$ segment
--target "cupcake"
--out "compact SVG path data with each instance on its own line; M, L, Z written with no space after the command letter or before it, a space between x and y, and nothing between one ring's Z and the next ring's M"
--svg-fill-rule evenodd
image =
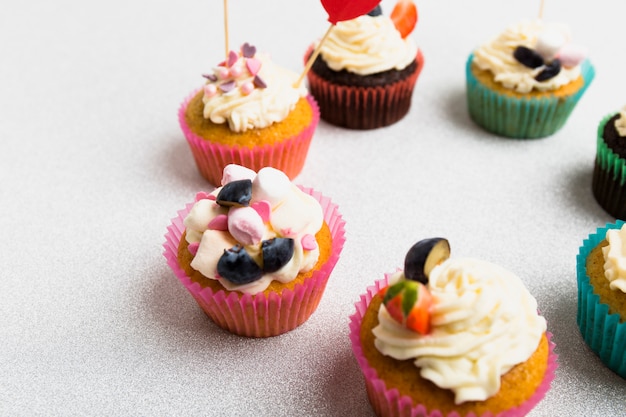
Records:
M542 399L549 388L557 365L550 334L546 330L546 320L537 313L537 303L516 275L498 266L485 261L469 258L451 259L449 242L441 237L419 241L407 252L404 269L386 275L367 291L356 305L356 313L351 317L350 334L354 354L363 373L369 401L378 416L488 416L498 415L517 416L524 415Z
M594 70L586 56L583 48L570 42L571 37L567 28L563 25L532 21L513 25L494 39L473 51L466 63L467 101L470 117L487 131L503 136L522 139L546 137L558 131L565 123L578 101L594 78Z
M211 72L204 75L206 82L203 87L191 93L179 108L179 122L201 174L214 186L219 186L224 167L230 163L245 166L256 171L268 166L281 170L291 179L295 178L302 170L314 132L319 121L319 110L315 101L309 94L303 83L296 84L299 75L273 63L267 55L256 54L256 48L246 43L238 52L231 51L227 59L213 68Z
M235 334L252 337L265 337L278 335L294 329L308 319L318 306L330 274L338 259L344 243L344 222L335 204L318 192L292 184L283 172L271 167L262 168L258 173L239 165L228 165L224 170L222 185L209 194L202 192L173 219L166 235L164 254L170 267L207 315L219 326Z
M607 224L604 228L599 228L585 240L580 248L577 261L578 307L577 322L584 340L593 352L597 354L605 365L625 379L626 377L626 272L623 265L626 260L626 228L621 220L613 224Z
M597 135L597 150L592 185L594 195L599 204L610 214L619 219L626 219L626 188L624 184L626 180L626 107L620 112L606 116L599 124Z
M352 129L373 129L393 124L403 118L409 112L414 86L424 63L424 58L413 40L408 36L414 28L417 18L417 12L414 4L408 0L400 0L390 16L383 15L379 5L368 14L351 20L338 22L321 44L318 55L307 75L310 90L320 106L321 118L331 124ZM311 47L305 56L307 62L313 50Z

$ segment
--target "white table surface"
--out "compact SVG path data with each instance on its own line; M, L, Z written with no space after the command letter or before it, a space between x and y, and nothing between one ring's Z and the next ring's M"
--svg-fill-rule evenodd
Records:
M405 252L416 240L437 235L449 238L454 256L472 256L495 262L517 273L534 294L555 338L560 365L552 389L531 414L535 416L594 416L625 415L626 382L603 366L582 340L576 322L575 256L584 237L613 219L596 204L590 188L598 120L624 106L624 21L626 1L577 2L546 0L544 19L569 23L576 41L587 46L598 74L564 128L552 137L531 141L503 140L473 125L466 112L464 67L469 51L516 21L537 17L539 1L420 1L420 20L413 36L424 52L426 63L416 88L410 113L399 124L372 131L350 131L319 123L304 169L295 182L320 190L338 204L347 224L347 242L317 312L301 327L280 337L256 340L233 336L212 324L168 268L162 253L163 236L172 217L199 191L211 188L199 175L175 116L181 100L202 82L201 74L220 59L224 49L221 1L127 1L90 2L61 0L4 3L0 15L0 276L0 414L4 416L64 415L373 416L348 339L348 319L365 287L402 264ZM230 0L230 45L251 42L284 66L301 71L303 53L311 41L324 33L329 23L319 1ZM383 0L382 6L388 14L395 2Z

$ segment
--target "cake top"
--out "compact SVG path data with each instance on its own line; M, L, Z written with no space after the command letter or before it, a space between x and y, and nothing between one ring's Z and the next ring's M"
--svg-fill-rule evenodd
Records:
M409 14L397 19L395 24L390 17L383 15L378 5L372 12L354 19L339 22L333 27L328 36L322 44L320 51L321 56L331 70L338 71L345 70L360 75L369 75L394 69L401 70L407 67L415 60L417 53L417 47L415 43L408 35L413 29L415 23L408 29L399 30L407 19L412 19ZM401 0L399 4L407 3L406 0Z
M605 276L610 283L611 290L618 291L626 293L626 224L619 229L611 229L607 231L606 238L608 245L602 248L605 264L604 263Z
M184 221L189 249L194 256L190 266L207 278L217 280L227 289L252 294L264 291L273 280L285 283L292 281L299 273L311 270L317 262L320 250L314 235L321 229L324 220L321 206L317 200L294 185L284 173L271 167L263 168L257 173L247 168L232 164L225 167L221 186L209 194L199 193L193 206Z
M580 64L585 58L586 52L583 48L572 43L569 29L565 25L554 23L546 23L540 20L522 22L508 27L504 32L474 51L473 63L482 70L488 70L494 75L494 80L508 89L514 90L520 93L527 93L533 90L542 91L553 91L575 80L581 76Z
M397 272L389 280L378 315L379 325L373 329L376 348L383 354L399 360L413 359L422 377L431 381L441 388L453 390L456 405L467 401L482 401L496 394L500 388L501 377L514 366L527 360L535 351L546 328L545 319L537 314L537 303L517 276L501 267L485 261L468 258L448 259L449 247L445 239L436 238L417 242L407 255L405 269ZM394 300L395 294L387 295L396 286L414 285L425 278L415 300ZM409 325L411 315L417 316L420 309L427 309L429 318L416 321L428 320L428 325L417 329ZM411 312L405 320L397 320L397 305ZM414 304L410 309L406 304Z
M273 63L268 55L258 54L255 47L246 43L237 51L230 51L227 59L212 69L211 73L203 75L207 81L203 88L204 117L217 124L228 123L230 130L236 132L241 132L251 129L260 129L285 119L300 99L309 93L306 88L301 82L298 86L294 86L298 78L298 74Z

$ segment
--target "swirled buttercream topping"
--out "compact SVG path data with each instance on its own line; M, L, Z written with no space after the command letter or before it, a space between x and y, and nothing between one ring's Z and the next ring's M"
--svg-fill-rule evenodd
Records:
M311 270L315 265L319 256L319 249L314 238L315 234L321 229L323 222L323 215L321 207L317 200L299 189L283 172L269 167L261 169L258 173L235 165L230 165L225 168L224 185L195 203L184 221L187 242L191 245L198 245L197 251L190 265L208 278L218 280L226 289L255 294L266 289L273 280L285 283L292 281L299 273ZM218 263L226 251L230 250L234 247L242 248L258 265L263 266L264 249L275 238L286 238L293 239L293 254L289 260L277 270L264 273L256 280L243 284L233 282L218 273ZM232 182L251 179L251 199L245 208L235 206L229 207L217 203L220 192Z
M611 290L618 290L626 293L626 225L619 229L612 229L607 231L606 238L608 245L602 248L605 262L604 266L605 276L609 281Z
M532 49L539 47L537 40L546 38L546 34L560 34L565 43L571 38L568 28L559 24L548 24L541 21L532 21L519 23L508 28L501 34L494 39L478 48L474 52L473 63L482 70L489 70L493 75L495 81L501 84L506 88L522 93L527 93L533 90L542 91L553 91L577 79L581 73L579 64L569 67L563 66L558 74L546 80L540 81L534 79L545 67L530 68L519 62L514 56L515 49L520 46Z
M204 106L203 116L216 124L228 123L230 130L236 132L241 132L251 129L267 127L274 123L284 120L293 109L300 98L305 97L308 93L306 88L302 82L296 88L294 85L298 78L298 74L273 63L267 55L259 54L255 56L246 57L243 52L238 53L231 52L228 60L214 68L212 73L205 76L208 80L204 88L203 102Z
M482 401L496 394L500 388L501 376L517 364L526 361L538 347L541 338L546 329L545 319L538 315L536 302L516 275L496 265L484 261L467 259L447 259L431 271L428 288L433 297L431 316L431 332L426 335L421 335L404 327L391 317L383 305L378 313L379 325L373 329L377 349L383 354L399 360L413 359L422 377L431 381L441 388L453 390L457 404L469 401ZM398 272L395 278L402 279L402 272Z
M620 116L615 121L615 127L618 133L621 137L626 137L626 105L620 112Z
M360 75L369 75L393 69L400 70L404 69L414 61L417 53L417 46L409 37L403 39L391 20L386 15L374 16L364 15L352 20L338 22L333 28L321 47L320 53L322 58L331 69L337 71L345 70Z

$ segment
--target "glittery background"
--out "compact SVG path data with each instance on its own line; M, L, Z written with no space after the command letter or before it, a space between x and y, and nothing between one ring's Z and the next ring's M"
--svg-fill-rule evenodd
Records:
M305 167L296 182L322 191L338 204L346 222L347 242L317 312L301 328L279 337L255 341L231 335L213 325L169 270L162 255L163 236L171 216L207 184L199 175L176 120L177 105L202 81L201 74L223 57L222 1L89 2L60 0L13 3L0 12L0 319L0 416L64 415L373 416L348 339L348 318L365 287L402 264L405 251L418 239L437 235L449 238L454 256L473 256L495 262L517 273L536 297L556 342L560 365L552 390L533 412L533 416L624 416L626 382L605 368L584 344L576 326L575 256L584 237L613 219L596 204L590 190L597 124L604 115L623 107L623 19L626 3L573 5L565 0L546 0L545 19L569 23L576 42L588 46L597 75L566 126L551 138L519 142L489 135L470 122L465 106L464 64L470 50L516 21L537 16L539 2L476 1L417 2L421 18L413 35L425 54L425 67L417 83L411 112L398 124L374 131L347 131L320 122ZM233 47L249 41L283 65L300 72L303 55L311 41L326 32L326 16L319 2L230 0L230 41ZM388 14L395 2L384 0L381 5Z

